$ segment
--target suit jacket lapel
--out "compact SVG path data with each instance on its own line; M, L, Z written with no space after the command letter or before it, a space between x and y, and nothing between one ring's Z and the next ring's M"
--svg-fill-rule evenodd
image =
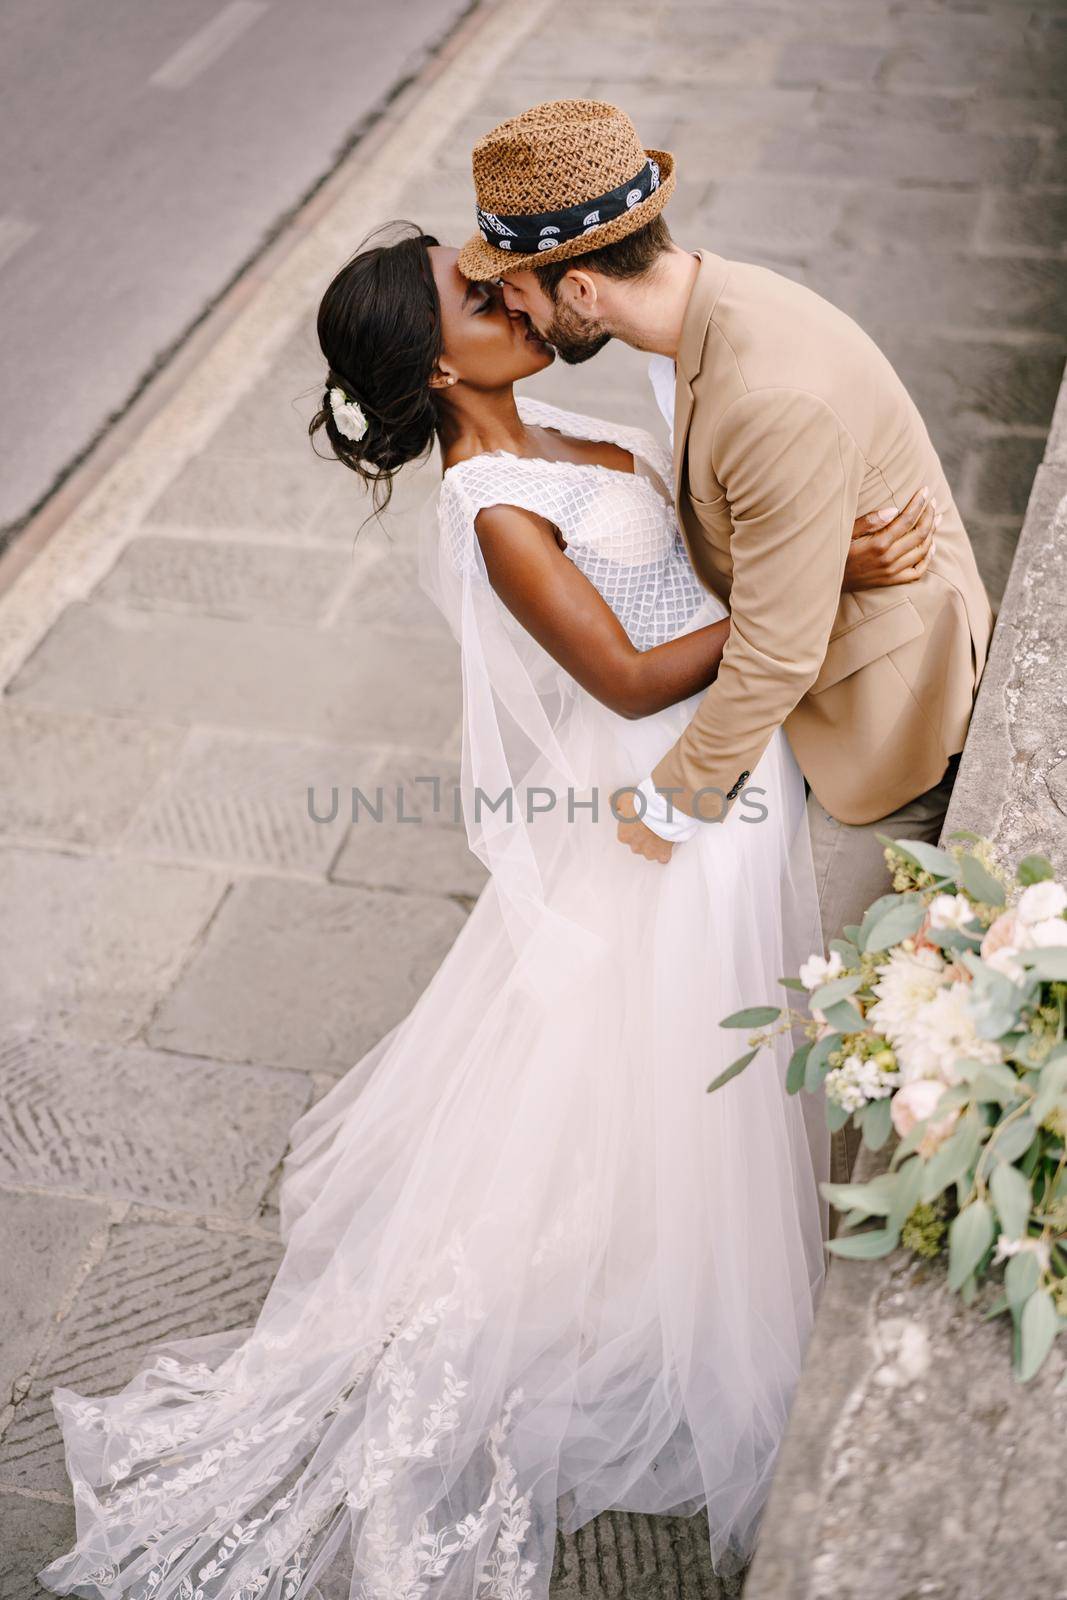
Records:
M701 263L684 316L676 363L675 419L674 428L674 489L676 506L680 501L684 478L686 450L694 403L692 383L701 369L708 327L727 275L728 261L708 251L696 251Z

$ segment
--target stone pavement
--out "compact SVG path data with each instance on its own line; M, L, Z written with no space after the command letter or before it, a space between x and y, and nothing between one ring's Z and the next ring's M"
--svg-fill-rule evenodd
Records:
M459 688L451 638L417 592L414 548L418 509L434 486L432 466L410 474L385 529L371 523L344 469L313 457L304 430L322 377L312 329L316 289L371 225L404 214L456 242L470 230L469 146L491 123L539 99L579 94L614 99L629 109L647 142L677 152L681 185L668 213L679 241L762 262L803 280L856 314L900 366L941 450L995 599L1001 592L1067 351L1066 13L1049 0L821 0L762 3L501 0L428 88L404 102L370 173L356 167L284 262L147 426L144 435L0 601L0 1074L0 1210L5 1241L0 1326L0 1600L37 1594L33 1573L71 1540L73 1521L48 1395L58 1383L92 1394L121 1386L153 1342L251 1323L278 1259L273 1188L291 1122L408 1009L459 929L483 879L447 809L416 824L351 822L349 791L404 783L409 811L418 775L456 774ZM609 1515L560 1545L557 1594L672 1600L719 1595L697 1521ZM574 407L655 424L639 356L614 347L586 367L548 373L535 391Z

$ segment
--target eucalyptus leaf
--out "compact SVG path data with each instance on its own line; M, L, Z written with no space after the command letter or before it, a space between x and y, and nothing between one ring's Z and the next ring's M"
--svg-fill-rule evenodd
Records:
M889 909L871 924L866 933L863 947L865 952L876 952L888 950L917 931L925 917L925 906L921 900L913 896L897 897L897 904Z
M970 1088L975 1099L982 1101L994 1101L1007 1106L1022 1095L1022 1087L1018 1076L1008 1067L1001 1063L977 1064L977 1069L970 1081Z
M846 938L830 939L829 950L840 955L844 963L848 967L858 965L860 957L859 951L856 945Z
M806 1042L796 1049L790 1059L787 1069L785 1083L787 1093L796 1095L803 1087L806 1062L812 1048L811 1044Z
M965 1083L950 1085L944 1089L931 1114L930 1120L938 1120L951 1110L960 1108L973 1100L974 1096L971 1087Z
M921 1157L914 1156L899 1169L897 1176L898 1182L892 1197L892 1205L887 1215L887 1228L899 1232L915 1207L919 1202L922 1188L924 1163Z
M827 1099L826 1104L826 1119L828 1130L832 1133L844 1127L848 1122L852 1114L848 1109L833 1100Z
M880 1229L853 1234L839 1235L828 1242L826 1248L832 1253L843 1258L856 1259L876 1259L888 1255L897 1247L898 1235L890 1229Z
M1014 1164L1027 1150L1035 1137L1037 1129L1030 1112L1026 1112L1012 1122L1005 1124L1003 1133L997 1132L993 1149L998 1160Z
M820 1183L820 1191L838 1211L843 1211L847 1208L854 1208L865 1216L888 1216L893 1204L893 1198L899 1183L899 1175L879 1175L883 1181L876 1180L865 1184L844 1184Z
M954 1219L949 1230L949 1262L948 1281L950 1289L960 1289L968 1277L972 1274L993 1241L995 1226L992 1210L984 1200L976 1199L966 1206Z
M1038 1286L1040 1275L1040 1269L1037 1257L1033 1251L1023 1251L1010 1257L1005 1268L1004 1280L1005 1292L1008 1304L1015 1311L1019 1310Z
M956 861L948 852L920 840L895 840L894 847L934 877L948 879L956 883L958 869Z
M1020 1322L1021 1350L1018 1374L1020 1382L1027 1382L1038 1372L1050 1350L1059 1328L1059 1320L1052 1297L1045 1288L1037 1288L1023 1307Z
M823 985L811 994L811 1005L825 1013L829 1007L848 997L861 987L863 980L859 974L838 977Z
M896 906L901 899L897 893L887 893L877 898L866 911L854 941L862 952L867 948L866 937L871 927L878 921L880 917ZM851 938L853 936L846 927L846 936Z
M805 1071L805 1089L810 1093L814 1092L821 1086L829 1069L828 1056L838 1049L842 1042L842 1035L838 1032L833 1032L815 1042L807 1059Z
M784 987L793 991L806 992L805 986L799 978L785 977L778 980L779 984Z
M965 952L962 957L963 964L973 973L973 980L968 998L968 1007L975 1023L975 1029L979 1036L991 1040L998 1039L1015 1026L1026 997L1026 988L993 969L972 952Z
M975 900L993 907L1003 906L1006 898L1004 887L974 855L963 855L959 863L959 880L963 887Z
M842 930L843 938L851 943L858 953L860 946L860 936L861 930L860 925L850 924L846 924Z
M982 842L980 835L969 830L962 829L953 831L948 837L950 842L965 842L974 844Z
M736 1012L721 1020L719 1026L723 1028L753 1028L767 1025L777 1020L781 1014L781 1008L769 1006L754 1006Z
M884 1145L892 1130L890 1096L869 1102L857 1116L857 1122L861 1130L864 1142L871 1150L878 1150Z
M755 1049L751 1050L736 1060L708 1085L706 1092L710 1093L720 1088L745 1069L759 1052L759 1046Z
M890 1168L896 1168L910 1155L916 1151L921 1143L926 1131L926 1125L925 1121L916 1124L906 1136L895 1146L890 1159Z
M925 1167L922 1197L925 1201L933 1200L953 1183L970 1174L978 1157L981 1144L982 1124L978 1116L972 1113L962 1119L951 1135L928 1160Z
M1035 1123L1040 1125L1067 1089L1067 1058L1060 1057L1046 1063L1039 1076L1039 1088L1029 1112Z
M1023 858L1017 869L1017 880L1020 885L1028 886L1041 881L1045 881L1054 877L1054 868L1047 858L1039 854L1030 854Z
M1067 981L1067 946L1051 946L1022 952L1016 958L1027 970L1040 979L1048 982Z
M963 930L953 928L931 929L927 930L924 936L929 942L938 946L943 951L974 951L981 945L983 935L979 933L969 933Z
M1023 1237L1027 1230L1032 1202L1030 1185L1017 1168L1002 1161L995 1168L990 1176L989 1190L1000 1221L1002 1233L1013 1240Z
M843 1033L854 1033L862 1030L863 1020L857 1009L846 999L821 1009L825 1020L834 1028Z

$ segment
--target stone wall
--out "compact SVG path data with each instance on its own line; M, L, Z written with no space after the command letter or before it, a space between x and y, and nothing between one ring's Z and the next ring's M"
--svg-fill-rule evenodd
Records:
M1062 1503L1067 1404L1061 1344L1036 1380L1022 1387L1011 1376L1007 1319L984 1323L945 1288L944 1269L899 1251L884 1261L833 1263L773 1488L759 1549L744 1590L746 1600L993 1600L1049 1600L1064 1593L1067 1552ZM945 829L967 828L991 838L1006 862L1038 850L1067 867L1067 386L1065 379L1009 578ZM857 1177L872 1176L879 1162L864 1151Z

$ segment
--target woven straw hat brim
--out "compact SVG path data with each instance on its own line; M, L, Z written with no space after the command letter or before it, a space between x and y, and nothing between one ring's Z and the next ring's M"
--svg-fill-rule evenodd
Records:
M475 281L491 279L536 265L573 258L597 250L638 230L659 214L674 190L676 178L674 156L669 152L649 150L645 154L659 164L660 184L645 200L615 219L551 249L527 254L518 254L490 245L479 232L468 240L460 250L457 264L462 274Z

